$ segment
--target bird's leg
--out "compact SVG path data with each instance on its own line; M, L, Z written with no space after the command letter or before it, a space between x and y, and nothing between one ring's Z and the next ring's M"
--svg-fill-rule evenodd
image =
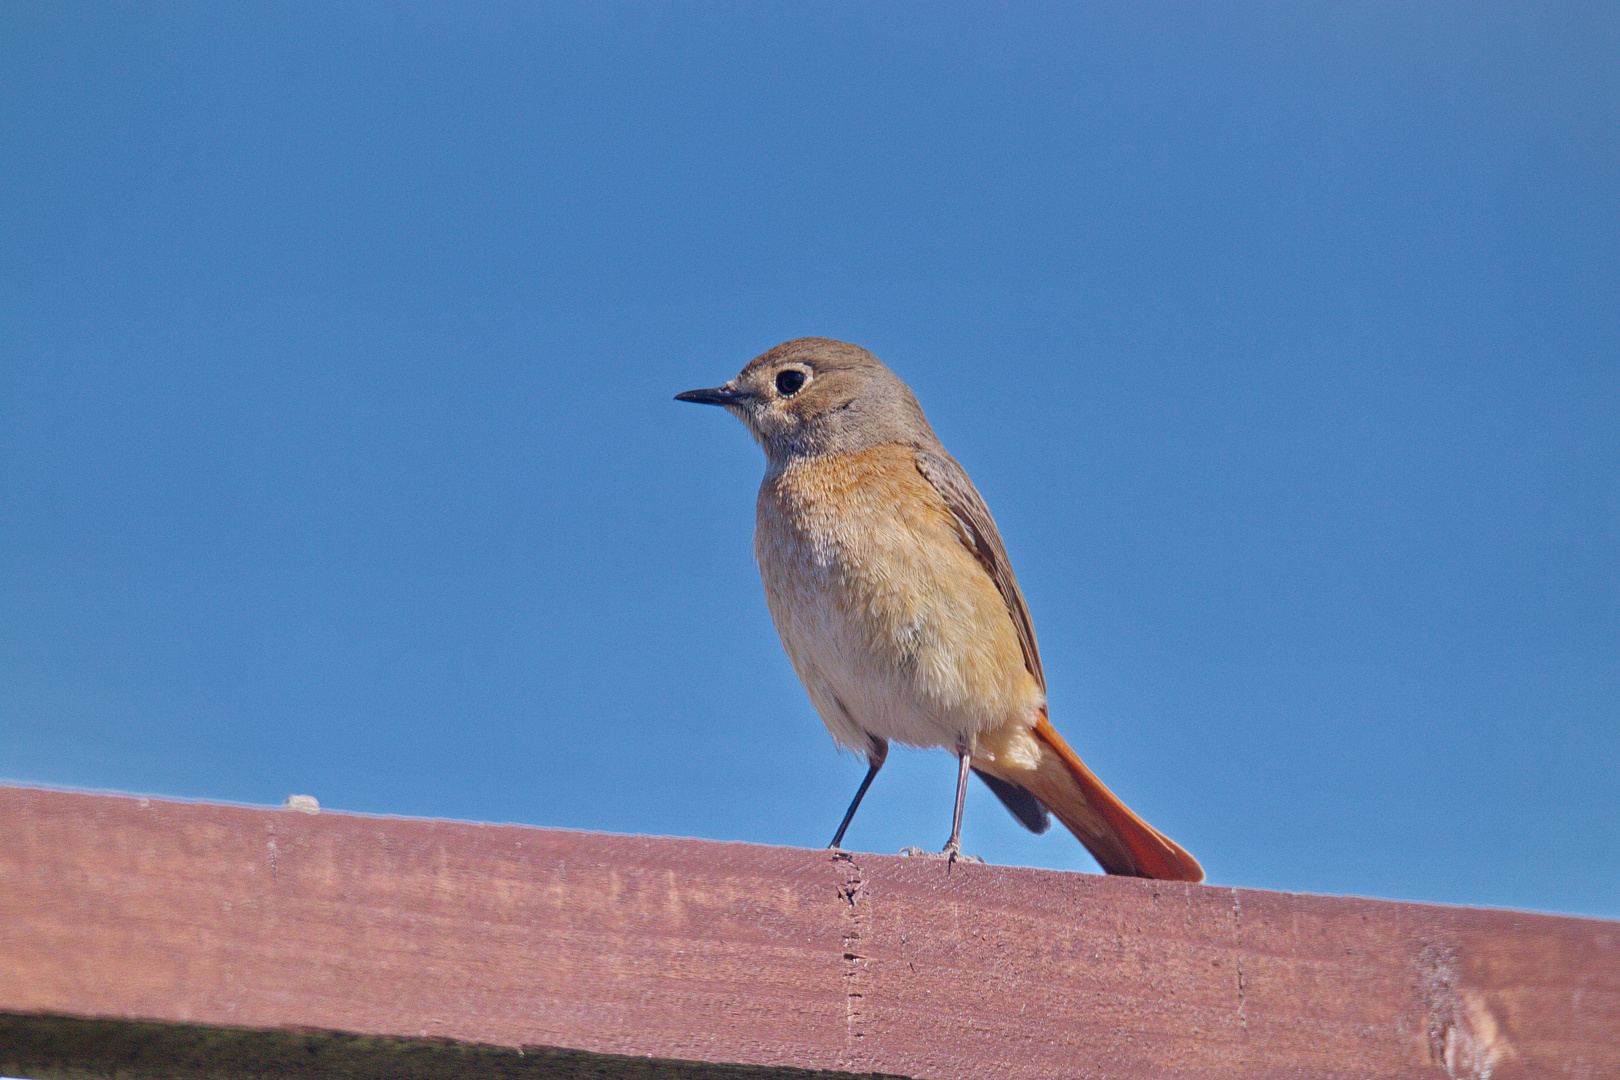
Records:
M954 809L952 830L950 838L942 852L952 864L960 856L960 838L970 766L974 740L968 735L958 741L957 751L959 756L959 775Z
M888 749L888 744L886 740L873 737L868 754L869 769L850 804L829 846L830 849L839 849L842 839L870 785L885 762Z

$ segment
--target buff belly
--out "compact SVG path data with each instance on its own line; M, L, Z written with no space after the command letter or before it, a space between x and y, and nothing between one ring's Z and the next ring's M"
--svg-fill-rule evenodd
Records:
M1005 727L1028 730L1044 702L1039 686L1026 670L1013 621L992 580L962 541L954 519L938 494L918 472L910 448L889 445L860 453L797 462L766 479L760 490L755 546L770 609L786 650L815 707L838 743L865 753L875 737L915 746L956 748L962 740Z

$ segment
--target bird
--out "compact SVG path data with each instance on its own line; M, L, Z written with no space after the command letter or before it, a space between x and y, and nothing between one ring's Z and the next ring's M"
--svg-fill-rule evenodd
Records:
M887 758L890 743L952 751L959 764L950 838L941 854L953 863L959 858L968 773L976 773L1021 824L1039 835L1055 815L1109 874L1194 882L1204 879L1198 861L1132 811L1095 776L1049 722L1044 675L1031 618L994 519L966 472L941 444L911 389L866 348L829 338L807 337L784 342L754 358L725 385L676 394L679 401L721 406L742 421L763 449L767 465L756 500L755 554L772 618L793 667L835 742L866 757L868 768L829 846L838 851L857 810Z

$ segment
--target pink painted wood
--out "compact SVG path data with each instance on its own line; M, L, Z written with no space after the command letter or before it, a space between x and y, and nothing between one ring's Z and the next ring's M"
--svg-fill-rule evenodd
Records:
M336 1031L720 1062L976 1080L1062 1077L1620 1077L1620 922L1312 896L893 857L464 823L259 809L0 787L0 1013L144 1019L174 1024Z

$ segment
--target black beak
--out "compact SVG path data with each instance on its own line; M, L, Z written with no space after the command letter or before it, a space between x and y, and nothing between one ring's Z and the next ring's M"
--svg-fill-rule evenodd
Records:
M675 395L675 400L697 403L724 406L736 404L748 395L743 392L722 386L713 388L691 390Z

